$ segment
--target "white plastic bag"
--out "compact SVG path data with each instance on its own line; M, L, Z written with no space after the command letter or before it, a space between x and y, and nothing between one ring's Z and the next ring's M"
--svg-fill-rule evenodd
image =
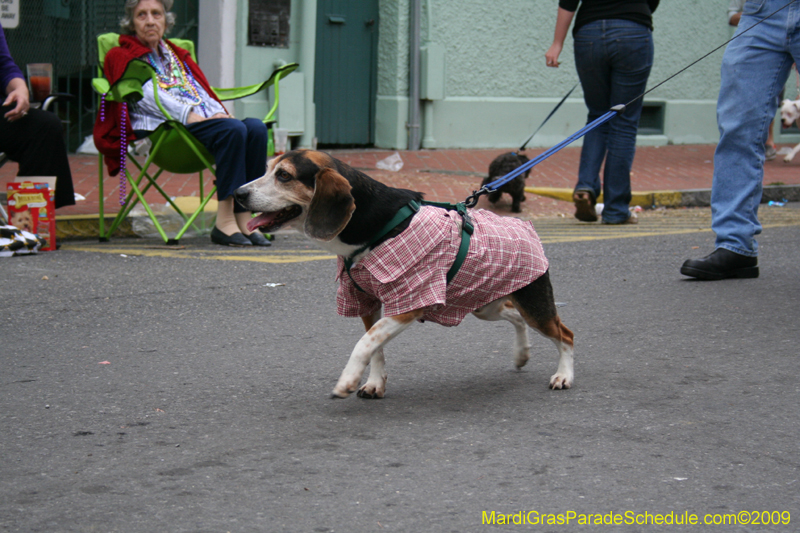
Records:
M91 154L96 155L99 153L94 143L92 134L85 137L85 138L82 144L78 148L76 153L83 154Z
M168 235L175 235L184 226L184 220L168 203L151 203L150 206L159 223ZM137 203L129 214L132 230L137 236L145 238L159 238L160 234L141 203ZM216 215L216 211L204 211L198 215L193 225L183 234L187 237L201 236L209 234L214 225Z
M395 152L394 154L384 159L377 162L376 167L380 169L396 172L402 169L403 166L403 162L398 152Z

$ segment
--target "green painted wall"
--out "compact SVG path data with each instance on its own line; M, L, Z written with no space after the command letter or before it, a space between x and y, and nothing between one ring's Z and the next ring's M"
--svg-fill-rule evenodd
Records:
M578 78L574 66L571 34L566 41L559 69L544 67L544 54L552 41L557 5L556 0L509 0L501 3L482 0L422 0L422 46L432 45L443 50L443 62L432 62L432 67L422 75L443 85L443 94L424 101L422 130L423 148L516 147L527 138ZM655 86L730 38L733 30L727 24L727 0L663 0L654 16L655 60L648 87ZM647 95L644 102L665 104L664 135L638 136L638 143L642 145L712 143L718 140L715 105L719 86L719 69L723 50L718 51ZM406 148L407 140L410 0L381 0L376 119L376 146L386 148ZM313 140L313 61L315 0L292 0L290 49L270 49L246 46L247 0L238 0L237 84L254 83L278 61L298 61L305 80L301 106L306 126L300 144L309 147ZM550 146L584 125L586 114L580 87L529 146ZM237 104L237 114L256 116L266 107L266 101ZM791 136L778 136L778 141L791 142ZM787 94L795 95L794 80L791 89Z
M519 145L535 129L561 97L576 81L571 34L565 45L559 69L544 67L544 53L552 42L557 4L556 0L512 0L500 3L477 0L423 0L422 43L433 42L444 47L444 99L424 103L423 147L502 147ZM649 86L653 86L727 40L732 35L727 23L728 0L669 0L661 3L654 16L655 59ZM640 144L715 142L717 138L715 105L719 84L721 50L649 94L645 102L666 102L664 135L639 138ZM378 145L402 149L406 144L405 124L408 104L408 22L409 0L383 2L380 52ZM586 122L580 86L568 102L532 142L531 146L550 146Z
M308 89L313 86L314 17L316 12L316 0L292 0L290 19L289 48L279 48L248 45L248 0L237 0L237 26L235 74L237 87L259 83L268 78L276 67L286 63L296 62L300 64L299 69L281 82L280 103L278 118L279 126L289 128L292 135L300 140L299 144L310 146L313 135L313 92ZM235 115L241 117L256 117L263 118L269 110L274 91L269 91L235 102Z

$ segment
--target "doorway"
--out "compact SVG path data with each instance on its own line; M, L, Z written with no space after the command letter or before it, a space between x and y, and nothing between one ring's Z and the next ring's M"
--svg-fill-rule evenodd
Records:
M319 145L334 146L368 146L374 144L374 132L377 85L378 0L353 1L349 0L318 0L314 98L316 110L316 134Z

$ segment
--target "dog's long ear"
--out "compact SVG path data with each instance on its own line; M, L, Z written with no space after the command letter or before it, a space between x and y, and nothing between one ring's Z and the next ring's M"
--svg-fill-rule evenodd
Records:
M330 241L344 229L350 220L355 207L354 199L350 192L352 188L349 182L334 169L326 168L320 171L316 177L316 183L313 197L311 201L304 225L304 232L311 238L324 241Z

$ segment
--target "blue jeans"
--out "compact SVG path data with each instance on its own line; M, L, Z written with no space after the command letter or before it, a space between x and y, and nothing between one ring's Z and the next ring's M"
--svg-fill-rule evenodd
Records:
M653 61L654 49L652 33L646 26L628 20L611 19L592 22L580 28L574 38L574 57L588 112L587 124L603 115L612 107L619 104L625 104L644 93ZM636 136L643 99L639 99L629 105L623 113L585 135L581 153L578 180L575 190L590 191L596 199L601 191L600 169L605 159L602 189L604 200L603 221L611 223L623 222L630 217L629 206L631 198L630 171L635 154Z
M721 84L717 107L717 117L720 139L715 152L711 202L712 206L712 228L716 234L716 248L724 248L739 254L754 257L759 253L755 236L762 232L757 213L762 194L764 153L770 123L775 115L778 103L776 97L785 84L793 62L800 62L800 5L794 3L746 33L741 33L786 4L785 0L758 0L746 2L735 38L728 46L724 54L721 69Z
M263 122L255 118L237 119L224 118L208 120L187 125L187 129L215 157L217 196L220 201L232 195L235 190L243 185L264 175L266 171L267 151L267 128ZM245 212L244 208L235 203L234 212Z

